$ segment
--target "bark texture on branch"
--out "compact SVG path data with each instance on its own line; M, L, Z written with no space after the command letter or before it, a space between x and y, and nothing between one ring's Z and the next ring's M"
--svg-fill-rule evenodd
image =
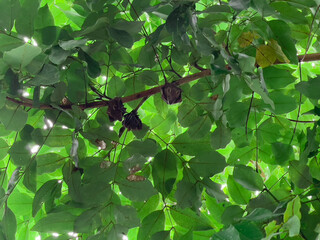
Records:
M160 92L163 85L162 86L158 86L150 89L121 98L123 103L133 101L144 97L148 97ZM182 85L189 82L211 75L211 70L205 68L205 70L179 79L179 80L175 81L177 85ZM108 101L99 101L83 104L78 105L82 110L86 109L103 107L108 105ZM303 62L318 61L320 60L320 53L315 53L313 54L298 55L299 62ZM25 101L9 97L5 97L10 101L20 105L28 107L33 108L32 100ZM41 104L38 108L42 110L49 109L56 109L56 107L46 104ZM72 105L60 105L60 109L68 110L72 108ZM280 62L276 62L273 64L285 64Z

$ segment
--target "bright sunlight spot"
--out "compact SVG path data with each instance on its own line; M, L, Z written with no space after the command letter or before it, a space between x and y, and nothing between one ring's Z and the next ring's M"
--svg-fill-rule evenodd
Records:
M125 235L123 235L122 238L122 240L128 240L128 237Z
M64 129L68 129L68 127L64 125L62 125L61 128Z
M102 76L102 79L105 80L108 78L106 76Z
M39 145L35 145L31 147L30 151L31 153L35 153L39 150L40 146Z
M37 240L41 240L41 236L38 236L34 239Z
M32 38L31 42L33 46L38 46L38 43L33 39Z
M23 92L22 95L24 97L28 97L30 94L27 92Z
M222 184L221 186L221 190L223 190L227 185L226 184Z
M48 128L52 128L53 126L53 122L49 119L45 118L47 119L44 120Z
M111 125L109 128L110 131L113 131L114 129Z
M30 39L27 37L23 37L23 39L25 43L29 42Z
M72 237L77 237L78 235L78 233L72 232L68 232L68 235Z
M56 232L52 233L52 236L55 237L59 237L60 236L59 233L54 233Z

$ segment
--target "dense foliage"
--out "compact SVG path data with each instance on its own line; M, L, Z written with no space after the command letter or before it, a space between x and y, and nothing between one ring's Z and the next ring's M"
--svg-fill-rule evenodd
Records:
M168 239L195 240L220 239L228 240L289 239L320 239L320 180L319 143L320 89L319 46L320 0L117 0L0 0L0 193L0 239L121 239L158 240Z

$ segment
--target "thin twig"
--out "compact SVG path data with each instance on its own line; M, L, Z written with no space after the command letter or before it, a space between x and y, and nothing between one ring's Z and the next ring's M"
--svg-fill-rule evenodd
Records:
M298 121L300 116L301 107L302 99L302 94L300 93L299 99L299 103L297 116L296 120ZM297 128L298 122L295 122L295 125L293 131L292 136L290 140L289 144L290 146L294 138L295 133ZM299 71L300 83L302 80L302 69L300 61L299 63Z
M252 96L251 98L249 107L246 119L245 128L245 132L247 140L248 140L248 135L247 137L248 129L248 123L251 110L254 97L254 91L252 91Z

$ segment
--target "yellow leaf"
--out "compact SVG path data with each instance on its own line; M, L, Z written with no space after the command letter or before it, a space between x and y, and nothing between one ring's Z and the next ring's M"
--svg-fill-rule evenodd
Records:
M262 45L256 49L256 61L259 66L263 68L267 67L273 64L276 60L277 59L276 54L273 48L268 45Z
M255 38L257 38L257 35L252 32L244 32L244 34L243 32L239 38L238 37L238 42L240 46L240 47L244 48L250 46Z
M281 47L276 40L272 39L268 44L271 48L273 48L276 54L277 59L281 62L285 63L289 63L290 62L289 60L283 52L281 48Z

